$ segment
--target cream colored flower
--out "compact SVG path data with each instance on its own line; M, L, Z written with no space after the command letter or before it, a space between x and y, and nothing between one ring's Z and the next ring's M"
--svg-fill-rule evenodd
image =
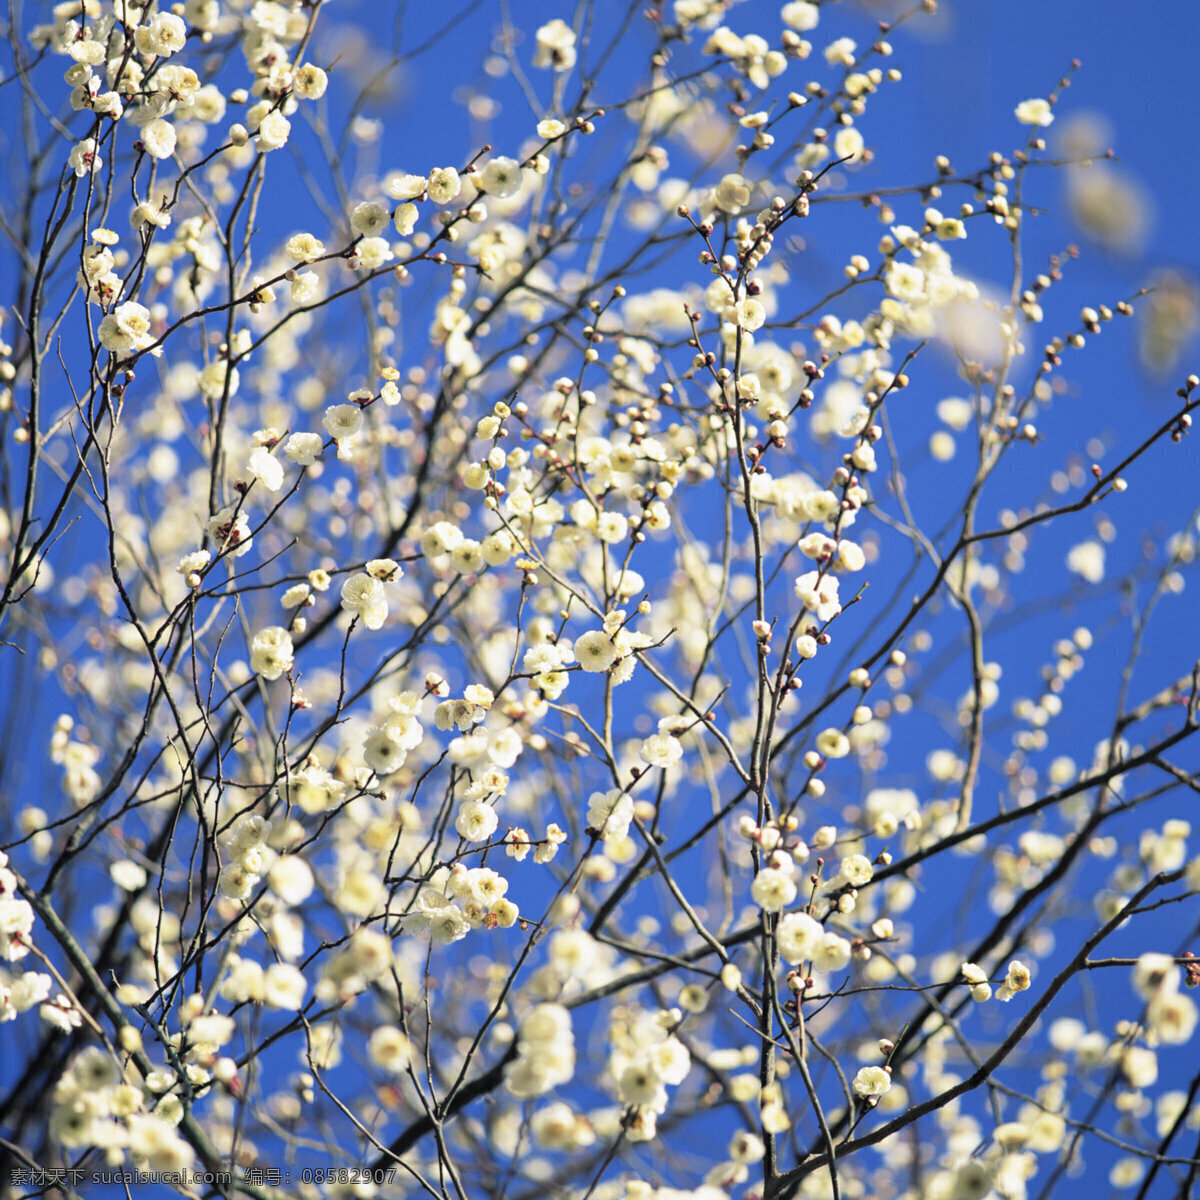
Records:
M461 190L461 182L458 172L452 167L434 169L429 176L427 190L430 200L441 205L448 204L458 196Z
M313 262L325 255L325 245L311 233L303 232L294 235L290 238L285 247L285 252L288 257L301 262Z
M793 875L777 867L767 867L757 872L751 888L751 894L756 904L767 912L778 912L794 901L797 895L797 886Z
M278 110L274 110L264 116L257 130L260 150L269 152L283 147L287 143L291 128L291 122Z
M607 792L594 792L589 799L587 818L588 827L600 833L602 840L608 843L620 843L627 837L634 813L634 805L631 797L621 789L613 789Z
M852 1085L854 1093L861 1098L869 1098L881 1096L891 1088L891 1076L886 1068L879 1066L868 1066L860 1069L855 1076Z
M175 128L168 122L160 118L150 122L141 129L140 139L147 153L152 157L158 159L167 159L174 153L177 137Z
M379 629L387 618L388 607L384 585L381 581L368 574L360 572L350 577L343 585L341 592L341 605L344 610L356 614L368 629Z
M322 69L313 64L305 64L296 71L293 77L293 87L296 95L306 99L313 100L320 99L327 89L328 79L326 72Z
M276 680L284 673L290 670L293 664L293 645L291 637L287 630L278 626L268 626L255 635L251 647L251 670L269 680Z
M1021 102L1015 109L1015 115L1018 121L1023 124L1042 127L1047 126L1053 122L1054 118L1051 106L1047 100L1042 98L1032 98Z
M283 484L284 474L282 465L266 447L259 447L249 455L248 468L251 473L263 486L267 490L273 493L279 491Z
M796 964L812 959L824 933L823 926L809 914L801 912L786 913L780 920L776 928L776 938L780 954L788 963Z
M658 733L650 736L643 741L638 755L642 761L652 767L668 767L682 760L683 748L678 739L668 734Z
M497 829L499 818L493 806L477 800L466 800L460 806L455 825L456 830L463 839L470 842L486 842Z
M322 423L329 434L336 440L340 441L357 433L362 426L363 420L362 410L356 405L344 403L330 406L326 409Z
M714 190L713 200L718 210L735 216L750 204L751 196L750 186L741 174L731 173L724 176ZM726 285L720 285L727 291Z
M501 156L489 160L477 180L480 190L501 199L513 196L521 189L523 177L520 165L513 159Z
M612 641L603 630L594 630L583 634L575 640L573 647L575 657L585 672L603 672L608 670L618 658L618 651Z
M849 754L851 747L848 737L840 730L833 728L828 728L816 736L815 746L819 754L826 759L836 759L845 757Z
M534 67L549 67L558 72L570 70L576 63L576 35L572 28L561 18L555 18L539 28L536 33L536 46L533 62Z
M839 600L839 582L835 575L826 574L822 577L819 572L813 571L800 576L795 581L795 592L806 610L815 613L819 621L827 622L841 612L841 606Z

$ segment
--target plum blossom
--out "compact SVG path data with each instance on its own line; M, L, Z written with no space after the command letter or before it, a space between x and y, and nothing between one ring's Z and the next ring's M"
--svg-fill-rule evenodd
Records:
M533 62L534 67L549 67L558 73L570 70L576 63L576 35L569 25L560 18L556 18L541 26L536 32L536 46Z
M388 616L388 604L384 586L381 581L366 573L360 572L347 579L341 590L341 606L345 611L355 614L367 628L373 630L381 628Z
M839 601L839 582L836 576L812 571L798 577L795 581L795 592L806 611L814 613L821 622L828 622L841 612L841 605Z
M174 153L177 137L175 127L161 118L152 121L142 127L140 138L147 153L155 159L167 159Z
M1032 98L1021 102L1015 109L1015 114L1018 121L1023 124L1041 127L1045 127L1051 124L1054 118L1050 103L1046 99L1040 98Z
M520 165L514 159L498 156L491 159L483 169L478 178L478 185L482 191L499 199L505 199L516 195L522 185L523 177Z
M284 673L290 670L293 664L293 645L291 637L287 630L278 626L269 626L258 632L253 639L251 647L251 670L269 680L276 680Z
M890 1073L886 1068L878 1066L867 1066L860 1069L855 1076L852 1085L855 1095L865 1099L876 1098L888 1091L892 1085Z

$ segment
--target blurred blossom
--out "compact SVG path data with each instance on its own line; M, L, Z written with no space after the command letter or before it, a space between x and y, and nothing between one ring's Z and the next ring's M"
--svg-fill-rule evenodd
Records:
M1140 363L1147 372L1159 378L1169 376L1176 368L1184 352L1191 346L1200 323L1200 295L1195 278L1179 270L1168 268L1159 271L1148 286L1152 290L1139 306L1138 349Z
M1149 191L1131 171L1104 158L1113 144L1113 130L1107 116L1091 110L1083 110L1066 116L1058 133L1057 148L1063 157L1072 160L1064 176L1071 219L1082 234L1114 252L1135 255L1143 250L1153 215L1153 206Z
M1145 243L1152 216L1151 198L1144 186L1128 172L1102 160L1085 165L1073 165L1067 168L1066 183L1071 217L1082 233L1110 250L1131 255L1140 253Z

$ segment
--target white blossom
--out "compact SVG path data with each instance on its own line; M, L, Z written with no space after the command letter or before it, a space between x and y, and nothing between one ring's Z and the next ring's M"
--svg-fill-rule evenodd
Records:
M560 18L555 18L540 27L536 32L536 47L532 65L538 67L549 67L558 72L570 70L576 63L576 35L569 25Z
M174 153L177 137L175 127L161 118L152 121L142 127L140 135L143 146L151 157L158 159L167 159Z
M260 149L267 152L281 148L287 143L291 129L291 122L277 109L268 113L263 117L256 130Z
M278 626L269 626L256 633L251 646L251 669L269 680L276 680L293 666L293 642L287 630Z
M1041 127L1047 126L1053 122L1054 116L1048 101L1041 98L1023 100L1015 109L1016 119L1023 124Z
M878 1066L865 1066L858 1071L853 1079L852 1086L854 1094L862 1098L873 1098L881 1096L891 1088L891 1075L885 1068Z

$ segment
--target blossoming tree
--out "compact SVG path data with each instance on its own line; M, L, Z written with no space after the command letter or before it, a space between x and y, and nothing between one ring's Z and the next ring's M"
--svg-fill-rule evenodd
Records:
M1147 1194L1187 1195L1200 1169L1193 1032L1199 858L1188 858L1200 712L1200 657L1177 608L1196 554L1195 514L1152 527L1130 559L1110 517L1180 459L1200 380L1174 380L1156 417L1130 405L1116 441L1098 445L1084 415L1058 420L1079 350L1144 302L1140 293L1060 303L1075 251L1036 261L1027 247L1049 165L1084 170L1046 146L1069 79L1041 98L1009 97L1011 147L879 173L869 117L903 93L897 47L937 7L929 0L877 26L833 3L683 0L657 7L589 3L518 29L506 3L469 5L411 50L398 31L391 60L323 0L67 0L13 21L2 93L25 184L6 190L0 537L0 658L7 686L0 844L0 1178L13 1194L160 1187L193 1196L774 1198L1047 1196L1084 1171ZM431 52L490 134L425 159L385 135L439 115L387 101L389 75ZM475 77L462 16L496 26ZM1165 622L1172 653L1146 657ZM502 86L519 99L496 120Z

